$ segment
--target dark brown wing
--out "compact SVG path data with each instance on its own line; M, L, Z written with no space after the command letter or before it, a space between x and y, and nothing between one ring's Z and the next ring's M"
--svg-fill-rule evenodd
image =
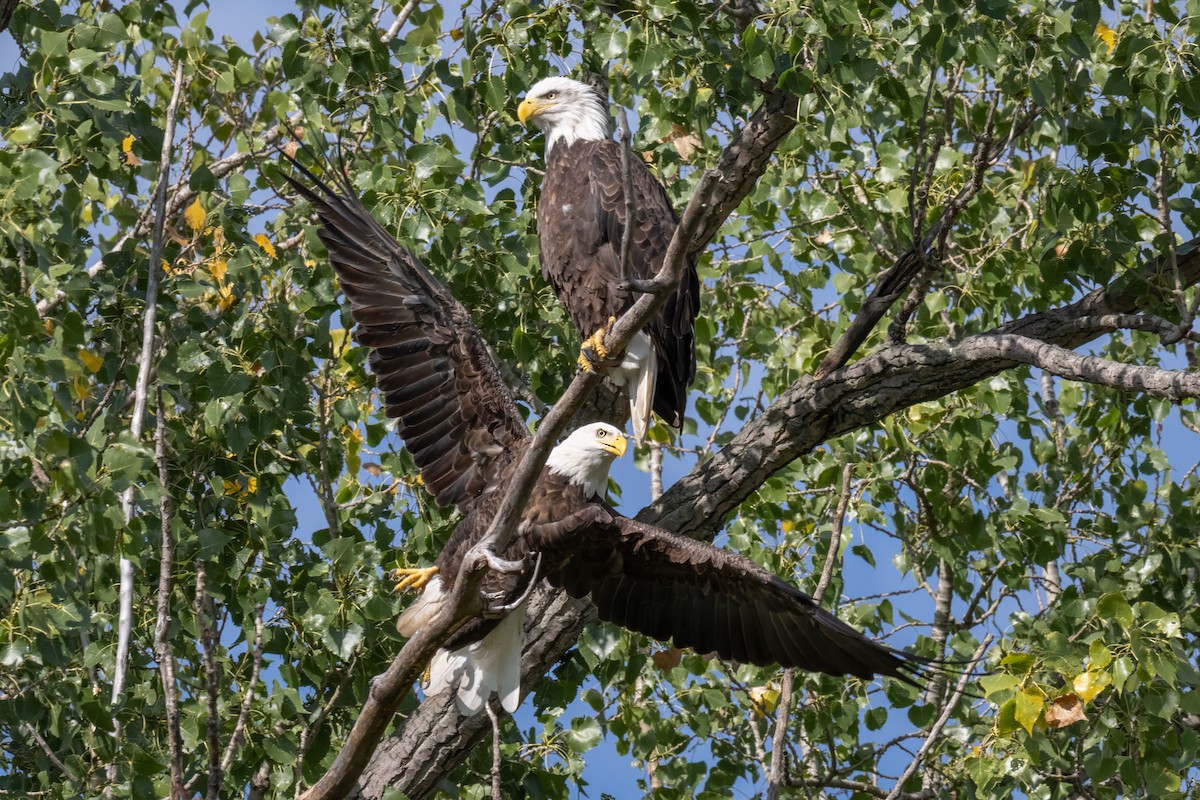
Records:
M419 468L425 485L441 505L457 505L465 514L483 492L496 486L517 445L530 437L509 390L495 367L483 338L466 311L412 253L386 232L365 209L344 174L334 178L337 191L289 158L313 188L285 175L289 183L314 206L323 226L319 233L350 304L359 343L372 349L370 364L383 397L387 416L399 419L398 430Z
M866 679L879 675L895 677L913 686L931 662L874 642L819 606L807 595L745 557L623 517L599 503L577 512L574 525L549 526L532 532L541 536L531 544L557 556L548 580L577 598L589 594L601 618L645 634L702 653L715 652L723 658L761 665L777 664L835 675L851 675Z
M620 288L620 248L626 225L624 186L621 170L621 144L611 140L561 143L551 150L538 209L539 239L544 274L555 289L581 336L586 337L628 308L635 298ZM660 359L653 410L671 424L680 428L686 405L686 388L695 375L694 321L699 307L699 284L694 260L689 258L678 286L659 313L646 327ZM678 222L665 190L639 157L630 158L630 175L635 197L630 264L632 275L646 280L657 274Z

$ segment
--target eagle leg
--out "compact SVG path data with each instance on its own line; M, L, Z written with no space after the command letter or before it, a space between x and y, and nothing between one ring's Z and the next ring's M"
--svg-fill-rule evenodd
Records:
M604 344L604 340L611 330L617 319L615 316L610 316L606 325L596 331L582 343L580 354L576 362L584 372L593 372L597 363L607 358L609 354Z
M439 568L434 566L425 568L398 568L392 571L394 579L399 581L394 591L399 592L409 590L420 591L438 574Z
M489 596L488 598L491 603L484 613L485 618L496 618L501 617L514 610L527 600L539 578L543 555L539 552L537 556L532 574L525 589L519 597L513 601L505 604L498 603L500 596Z

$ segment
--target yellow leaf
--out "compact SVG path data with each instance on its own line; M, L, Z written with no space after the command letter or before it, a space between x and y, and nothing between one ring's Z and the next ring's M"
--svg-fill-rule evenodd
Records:
M792 533L795 529L795 522L792 520L784 520L780 522L783 533L788 534Z
M345 458L347 470L353 475L357 474L361 467L361 449L363 442L363 436L356 427L350 430L346 443Z
M221 312L226 311L237 303L237 299L234 295L230 286L226 284L222 284L219 288L218 293L218 307Z
M1051 700L1045 709L1045 720L1048 727L1052 729L1059 729L1080 721L1086 721L1087 717L1083 711L1083 706L1079 697L1073 693L1067 693Z
M1111 682L1111 676L1106 672L1087 671L1075 677L1073 681L1073 687L1075 692L1085 703L1090 702L1104 690Z
M135 137L130 133L122 142L121 147L125 162L129 166L136 167L141 166L142 160L132 151L132 147L135 141Z
M755 704L754 708L757 713L766 715L773 712L777 706L780 696L780 691L770 686L763 686L761 687L754 687L749 690L749 697Z
M91 395L91 388L88 380L84 375L80 374L75 376L72 380L71 385L71 392L75 399L81 403L85 402Z
M233 496L237 498L239 502L243 502L256 492L257 486L257 477L243 474L234 479L226 479L223 481L224 485L224 494L227 496Z
M277 258L277 252L275 247L268 237L264 234L260 233L254 237L254 241L272 258Z
M1102 22L1097 25L1096 32L1097 36L1107 45L1107 54L1111 55L1115 48L1116 44L1116 32Z
M89 202L86 202L83 207L81 214L81 218L85 225L90 225L94 220L94 211L93 204Z
M80 349L78 350L80 360L89 371L93 373L97 372L102 367L104 362L102 358L98 356L86 349Z
M1041 693L1022 689L1015 697L1015 707L1014 712L1015 720L1032 735L1032 729L1040 717L1045 701Z
M198 232L203 230L207 214L201 205L198 197L184 212L185 221L192 230Z
M223 259L218 258L212 261L209 268L210 273L214 279L219 283L223 283L227 272L227 262Z

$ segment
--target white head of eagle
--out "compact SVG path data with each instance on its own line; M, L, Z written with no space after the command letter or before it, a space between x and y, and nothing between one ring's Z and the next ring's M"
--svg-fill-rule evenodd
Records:
M609 470L614 459L623 456L627 447L627 438L620 430L609 424L598 422L580 427L552 450L546 462L551 471L564 476L572 483L582 487L586 497L605 496Z
M602 140L610 138L609 115L605 101L590 85L565 77L555 76L541 80L530 89L517 109L518 117L522 124L530 122L547 134L546 150L547 154L559 142L569 145L578 140Z

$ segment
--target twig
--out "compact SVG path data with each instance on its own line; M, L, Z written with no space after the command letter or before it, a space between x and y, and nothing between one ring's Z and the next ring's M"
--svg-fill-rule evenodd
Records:
M651 501L656 500L663 494L663 449L661 444L652 440L649 444L650 452L649 462L650 476L650 491Z
M914 774L919 765L931 748L964 692L967 681L971 678L974 669L988 649L993 639L992 635L988 634L974 653L969 666L959 678L954 691L945 703L941 714L930 730L917 753L884 800L900 800L905 782Z
M130 429L132 439L140 439L143 429L150 377L154 369L154 341L156 328L158 273L163 245L167 197L167 186L178 104L182 88L183 60L175 65L173 92L167 108L161 159L158 192L155 202L155 222L147 273L147 283L141 347L134 397L134 406ZM132 631L134 567L131 561L123 556L119 560L119 597L118 643L114 672L111 701L115 707L122 701L127 677L130 642ZM133 485L121 493L122 510L127 526L134 517ZM107 769L109 784L105 790L106 797L112 797L117 775L117 765L115 761ZM120 742L122 728L121 720L114 714L114 738Z
M66 766L36 729L28 721L21 721L20 727L28 736L34 740L54 766L60 770L68 779L74 782L79 780L72 770Z
M265 605L261 602L256 604L254 621L255 631L254 647L250 652L251 660L251 674L246 686L238 718L221 761L221 773L226 774L232 764L235 753L241 745L244 738L244 732L251 709L262 664L264 626L263 617Z
M155 635L155 650L163 689L167 723L167 734L170 765L170 800L182 800L184 793L182 772L183 763L179 695L175 672L175 659L169 637L170 618L170 598L172 590L172 573L175 551L172 524L173 515L169 488L170 484L167 466L165 413L163 392L161 386L157 388L156 407L155 451L160 483L161 552Z
M819 778L809 779L801 777L789 780L788 786L796 788L817 788L846 789L851 791L870 795L881 800L889 797L888 791L868 782L842 778L830 775ZM932 800L932 793L923 791L918 793L903 792L892 800Z

